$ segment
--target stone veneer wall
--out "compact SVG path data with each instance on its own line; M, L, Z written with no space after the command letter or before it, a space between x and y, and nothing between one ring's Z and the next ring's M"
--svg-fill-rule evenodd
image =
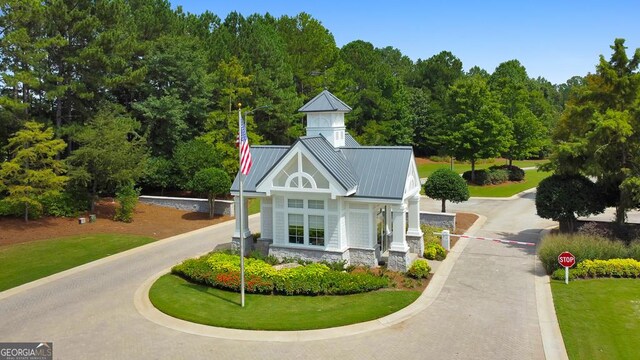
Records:
M139 202L160 206L173 208L181 210L208 213L209 210L208 199L187 198L152 196L143 195L139 197ZM214 214L219 215L234 216L234 205L233 201L227 200L215 200L214 207Z
M420 223L440 227L447 228L451 230L451 231L455 231L455 227L456 213L446 213L428 212L424 212L420 211Z
M376 251L373 249L351 248L347 250L348 254L348 265L361 265L371 267L375 267L378 265L378 261L376 257Z
M276 257L281 261L285 258L295 258L307 261L313 261L317 262L321 261L336 262L344 260L348 260L348 252L330 251L299 248L278 246L271 243L269 250L269 254Z
M424 241L423 237L417 236L406 235L406 240L409 247L409 251L416 254L420 257L423 257L424 249Z

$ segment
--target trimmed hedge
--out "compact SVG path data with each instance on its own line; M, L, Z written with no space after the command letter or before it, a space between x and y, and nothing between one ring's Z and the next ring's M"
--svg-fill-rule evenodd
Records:
M495 185L503 183L507 181L520 181L524 180L525 174L524 170L516 166L503 165L499 166L492 166L487 169L483 169L475 170L475 181L472 183L479 185ZM462 177L469 182L471 182L471 172L470 170L463 173Z
M375 290L389 286L389 281L387 277L364 273L354 274L330 269L326 264L315 263L299 267L277 270L270 265L259 259L245 258L245 290L249 293L278 294L289 295L339 295L360 293ZM172 273L194 282L232 291L240 291L240 257L232 254L218 252L196 259L188 259L172 268Z
M640 261L633 259L611 259L607 260L585 260L581 262L574 268L569 270L569 279L584 278L609 277L626 278L636 278L640 277ZM565 270L562 268L553 272L552 277L553 279L562 280L565 276Z

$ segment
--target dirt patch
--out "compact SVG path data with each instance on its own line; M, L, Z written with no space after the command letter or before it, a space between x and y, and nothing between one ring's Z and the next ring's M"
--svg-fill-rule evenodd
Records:
M10 244L49 239L66 236L102 233L115 233L147 236L157 239L161 239L201 228L232 219L227 216L219 216L209 220L207 213L197 213L140 203L136 206L132 223L117 222L113 220L116 205L112 199L103 199L96 207L97 222L79 225L77 218L66 218L46 217L25 223L23 219L0 217L0 246ZM88 218L88 213L81 215Z

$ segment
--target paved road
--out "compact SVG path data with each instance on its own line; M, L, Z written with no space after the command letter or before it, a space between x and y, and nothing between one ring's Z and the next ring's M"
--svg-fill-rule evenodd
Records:
M166 241L110 262L0 300L0 341L53 341L56 359L166 359L200 358L321 359L331 358L352 359L544 359L538 323L534 290L536 260L532 249L479 240L471 241L460 257L439 296L431 306L410 320L387 329L332 340L290 343L274 343L222 340L183 333L156 325L138 314L133 304L134 292L145 279L185 258L204 252L230 240L234 225L228 222L176 241ZM489 217L480 234L535 242L540 230L552 224L535 216L534 197L530 194L511 201L473 199L466 203L449 206L451 210L472 211ZM438 210L439 203L424 198L422 208ZM259 218L253 216L251 227L256 230Z

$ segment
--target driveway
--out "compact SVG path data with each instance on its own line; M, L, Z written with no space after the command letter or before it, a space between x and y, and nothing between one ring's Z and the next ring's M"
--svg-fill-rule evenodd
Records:
M143 318L135 309L133 299L135 291L150 276L186 258L208 251L231 238L234 224L229 222L136 249L112 261L105 261L76 273L4 298L0 292L0 341L53 341L55 359L167 359L198 358L323 359L330 358L351 359L544 359L537 313L534 286L537 263L533 249L472 239L459 258L438 297L431 306L414 317L390 328L332 340L286 343L273 343L225 340L188 334L162 327ZM449 210L475 212L489 217L478 235L536 242L541 229L554 224L536 217L533 193L513 200L473 199L465 203L448 206ZM423 198L422 210L438 210L439 202ZM258 229L259 216L253 216L250 221L252 229Z

